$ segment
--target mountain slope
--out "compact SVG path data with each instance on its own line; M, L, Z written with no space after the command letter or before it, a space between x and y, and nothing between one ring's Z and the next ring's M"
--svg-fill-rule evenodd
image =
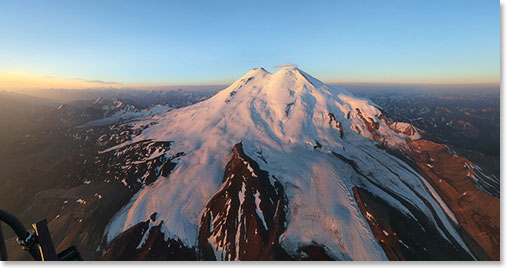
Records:
M439 238L432 241L424 240L422 248L431 247L438 242L445 250L434 259L473 259L477 258L462 237L462 230L455 216L430 183L407 163L385 150L410 151L408 140L421 138L417 130L408 124L389 122L382 114L381 110L368 100L355 97L345 90L328 86L295 67L286 67L273 74L261 68L253 69L228 87L206 101L156 116L143 123L150 126L129 141L109 149L113 151L144 141L171 142L171 149L163 153L168 157L177 153L181 156L170 174L161 174L153 183L142 188L123 209L118 212L105 230L105 244L111 243L118 235L147 220L155 213L165 241L179 240L188 248L199 248L203 259L231 260L258 259L259 253L271 247L273 259L385 260L392 257L368 219L366 204L359 205L360 195L372 195L418 230L415 234L422 237L431 232L431 236ZM237 155L240 143L245 166L232 174L228 168ZM400 240L391 242L390 247L411 247ZM253 220L258 224L241 225Z

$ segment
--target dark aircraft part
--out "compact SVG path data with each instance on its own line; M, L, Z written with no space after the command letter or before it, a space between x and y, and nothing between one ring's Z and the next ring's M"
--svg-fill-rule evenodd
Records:
M48 220L44 219L32 225L34 229L37 236L37 241L42 261L57 261L58 259L57 254L47 225L47 221Z
M7 253L6 246L4 239L2 229L2 225L0 221L0 261L6 261L8 257Z
M41 261L56 261L60 260L65 261L72 261L83 260L76 248L72 246L65 250L57 254L47 225L47 220L45 219L33 224L34 231L30 232L27 231L22 223L13 215L5 211L0 209L0 223L4 222L14 231L17 236L17 241L24 251L28 251L34 260ZM7 253L3 235L0 225L0 261L7 261Z

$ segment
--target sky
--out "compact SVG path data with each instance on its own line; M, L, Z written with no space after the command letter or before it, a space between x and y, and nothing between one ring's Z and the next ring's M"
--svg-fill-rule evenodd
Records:
M277 70L272 66L294 62L304 71L326 82L465 84L482 83L500 83L500 6L497 0L452 0L438 1L416 0L395 0L265 1L261 0L251 1L111 1L1 0L0 5L0 89L65 87L70 88L103 87L145 87L171 85L205 85L230 83L254 67L263 67L270 71Z

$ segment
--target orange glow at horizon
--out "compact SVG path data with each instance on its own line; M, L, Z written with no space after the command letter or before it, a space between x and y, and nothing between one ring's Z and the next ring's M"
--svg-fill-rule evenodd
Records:
M50 76L20 72L0 70L0 90L32 89L40 89L57 88L72 89L95 88L101 88L108 87L119 88L123 86L121 83L113 82L107 82L96 80L89 80L78 78L61 78Z

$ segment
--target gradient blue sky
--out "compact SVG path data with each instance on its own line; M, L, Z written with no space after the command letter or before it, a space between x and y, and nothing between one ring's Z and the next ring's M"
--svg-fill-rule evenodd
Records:
M300 68L322 80L329 82L396 82L449 83L500 82L500 16L499 1L487 0L431 1L403 0L262 1L45 1L1 0L0 5L0 70L45 75L57 77L112 81L128 84L208 84L227 83L239 77L253 67L262 66L271 71L274 65L292 62L298 64Z

